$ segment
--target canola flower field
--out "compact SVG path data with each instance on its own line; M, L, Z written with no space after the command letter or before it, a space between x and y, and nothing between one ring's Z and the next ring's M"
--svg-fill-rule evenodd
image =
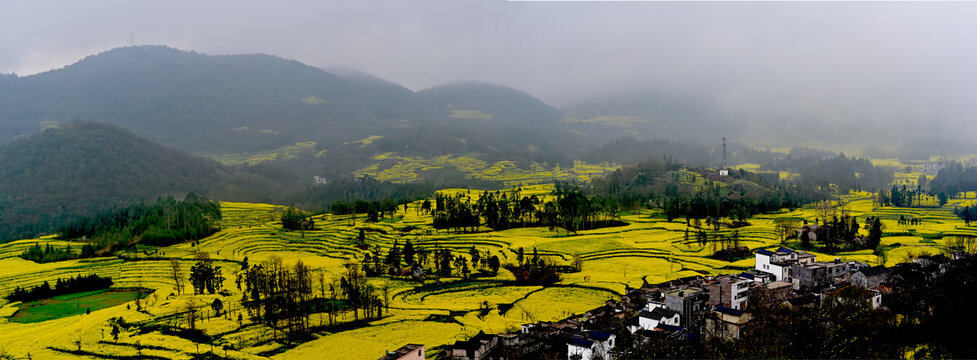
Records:
M11 319L24 305L0 300L0 350L19 358L121 357L143 355L185 360L205 351L236 359L304 359L325 354L341 354L344 359L374 359L407 343L424 343L430 356L436 356L445 346L483 331L490 333L512 331L524 323L559 320L600 306L608 299L618 300L627 288L693 275L737 273L754 267L753 257L731 262L711 259L718 245L685 238L686 230L697 231L680 218L669 223L657 210L645 210L620 216L627 225L580 232L573 235L540 227L468 233L441 232L430 227L431 217L420 211L420 201L377 223L367 223L363 214L357 216L315 215L316 231L283 231L279 222L282 206L224 202L222 230L196 244L186 243L159 249L157 253L135 252L117 256L37 264L16 256L31 245L79 246L49 236L0 245L0 295L6 295L15 287L28 287L70 276L93 273L114 278L116 288L145 288L155 292L141 300L142 312L131 301L47 321L19 322ZM366 252L356 246L356 237L363 228L367 244L385 254L396 242L402 246L409 239L417 249L445 249L466 257L473 244L480 252L498 256L503 264L515 264L519 247L529 256L534 248L545 261L569 266L576 255L582 260L582 271L563 274L562 281L551 287L515 285L512 274L503 268L496 276L465 280L458 278L442 279L442 286L425 286L402 278L376 277L369 280L374 286L389 288L389 307L382 318L340 331L316 333L313 340L294 344L281 339L268 327L251 321L240 305L241 293L233 282L244 257L253 265L275 255L289 265L299 260L325 273L327 279L340 277L348 260L362 261ZM974 194L936 209L876 208L871 193L853 193L844 197L852 216L881 216L886 230L881 244L892 247L883 259L866 250L832 255L818 254L819 260L858 260L874 265L884 262L890 266L918 255L940 253L945 236L977 234L977 227L967 226L951 212L954 207L974 203ZM177 296L171 274L171 260L177 258L184 274L188 274L196 253L205 250L224 270L224 287L231 295L192 295L192 290ZM773 223L782 216L814 221L816 211L809 207L749 218L750 225L736 229L719 228L718 233L728 236L737 231L742 245L754 250L782 245ZM196 326L216 340L211 343L200 343L157 331L140 333L126 328L116 341L110 334L109 319L121 316L126 322L186 326L184 314L188 302L199 305L204 317ZM547 185L522 186L520 194L545 197L552 188ZM220 297L228 314L213 317L207 305ZM923 219L921 226L898 225L899 216ZM463 193L476 199L481 192L450 188L445 194ZM339 315L339 322L353 322L352 312ZM310 321L320 323L326 314L315 314Z

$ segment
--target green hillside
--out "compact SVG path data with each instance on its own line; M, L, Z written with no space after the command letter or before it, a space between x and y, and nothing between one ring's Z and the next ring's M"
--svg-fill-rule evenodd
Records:
M97 208L117 206L139 200L171 195L181 196L188 192L205 193L227 174L217 163L162 146L138 137L123 129L109 125L86 122L72 122L59 127L46 130L38 134L0 146L0 203L0 241L44 230L73 214L86 214Z

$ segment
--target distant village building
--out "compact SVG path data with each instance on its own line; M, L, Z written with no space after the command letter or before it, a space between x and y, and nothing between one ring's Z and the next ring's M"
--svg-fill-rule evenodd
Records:
M425 360L425 349L423 344L408 344L392 352L388 352L378 360Z
M313 176L314 184L317 185L323 185L328 184L328 179L324 177L319 177L318 175L314 175L316 176Z

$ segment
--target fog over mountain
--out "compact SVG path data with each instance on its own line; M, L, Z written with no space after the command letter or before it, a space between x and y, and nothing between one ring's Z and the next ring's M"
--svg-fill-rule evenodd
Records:
M130 44L158 44L210 54L266 53L317 66L346 65L416 91L454 81L483 81L521 90L563 110L590 101L628 97L637 92L692 99L745 136L760 137L820 130L818 140L874 143L917 137L974 138L977 134L975 94L977 90L977 49L968 45L977 32L976 3L750 3L421 1L401 2L373 1L296 1L272 4L254 1L168 2L164 3L120 1L74 2L15 1L6 3L0 18L0 73L33 74L69 65L88 55Z

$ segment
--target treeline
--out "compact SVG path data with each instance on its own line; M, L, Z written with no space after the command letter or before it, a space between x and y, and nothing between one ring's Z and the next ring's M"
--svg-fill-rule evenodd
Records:
M592 193L618 205L623 209L634 209L646 206L661 207L669 221L682 217L688 220L707 220L718 225L719 219L729 218L741 223L754 214L779 210L783 208L793 209L806 204L830 198L833 192L826 186L802 185L783 182L766 174L749 172L742 170L730 171L728 176L720 177L711 170L702 169L679 172L681 166L667 158L653 159L637 164L623 167L606 177L593 181Z
M964 206L966 207L958 208L954 209L954 213L959 217L964 220L967 226L970 226L970 223L977 220L977 206Z
M800 148L794 148L786 157L773 159L761 163L761 170L780 171L786 171L797 173L799 177L795 184L811 187L816 186L826 187L834 186L842 193L846 193L852 190L858 191L862 190L875 191L888 188L894 179L894 169L888 167L874 166L869 159L850 157L843 154L836 154L815 150Z
M567 183L557 182L553 194L554 200L544 202L535 195L523 197L518 189L511 192L483 192L473 203L470 194L459 194L453 197L439 194L435 197L435 207L430 209L430 204L424 203L421 209L429 209L433 218L433 226L438 229L454 229L458 231L477 231L483 223L494 230L502 230L519 227L547 226L552 230L559 226L569 232L623 224L615 219L620 207L613 197L589 196L578 186Z
M178 201L172 198L158 199L152 203L137 203L122 208L100 211L91 216L75 218L66 224L57 228L60 236L67 239L86 238L94 251L90 253L82 252L81 257L94 256L111 250L118 245L126 245L132 243L140 243L148 245L165 246L189 240L202 239L218 230L218 222L221 218L221 211L219 203L189 192L183 201Z
M81 275L65 279L58 278L53 289L47 280L40 285L27 289L16 287L11 294L6 297L9 301L17 301L26 302L50 298L56 296L79 292L97 290L109 288L114 284L110 277L101 277L95 274Z
M78 257L82 254L93 253L93 248L90 244L86 244L82 247L81 254L75 253L69 244L63 247L52 246L51 244L46 244L46 246L42 247L37 242L20 254L21 258L39 263L43 263L73 259Z
M957 198L958 194L977 190L977 167L969 167L965 168L961 163L955 162L944 162L942 168L938 171L937 175L929 184L931 194L944 194L943 196L951 198Z
M380 181L368 176L362 176L357 178L343 177L329 180L327 184L313 186L304 192L286 197L287 201L305 209L319 209L323 211L331 209L334 203L347 203L361 201L370 203L383 201L387 199L415 199L426 198L435 192L436 188L432 183L396 183L384 181Z

